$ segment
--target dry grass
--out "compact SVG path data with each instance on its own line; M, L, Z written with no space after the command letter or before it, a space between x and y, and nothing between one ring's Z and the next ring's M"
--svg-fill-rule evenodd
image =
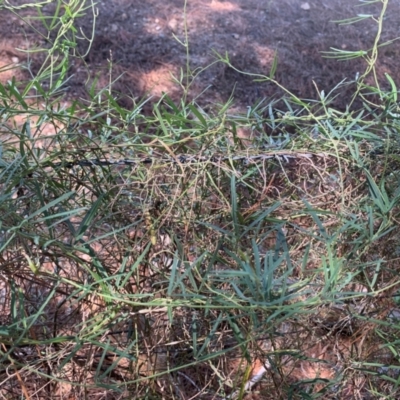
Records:
M236 391L267 365L267 375L256 388L264 398L286 398L291 391L294 396L321 392L325 398L335 398L339 389L343 396L365 398L368 375L357 370L360 362L373 362L390 363L394 355L379 349L383 342L376 332L388 318L388 310L395 308L390 299L381 296L394 282L393 274L371 285L368 258L377 250L357 251L349 258L348 240L356 242L367 216L361 205L369 202L367 179L350 154L346 143L341 144L335 157L330 138L320 135L317 142L300 135L290 138L290 149L254 147L249 153L248 139L238 139L222 144L230 125L221 124L192 139L191 145L166 143L163 137L148 144L130 144L136 164L80 167L81 160L117 158L118 140L88 139L86 135L58 131L57 139L35 160L36 168L20 166L28 172L8 200L14 206L3 216L10 240L2 254L4 304L1 312L9 329L3 351L10 349L9 361L24 383L20 385L18 376L3 378L3 394L15 396L24 387L41 398L60 398L103 397L107 386L107 398L142 397L220 398ZM20 136L20 141L32 154L45 143L41 138ZM358 143L364 162L368 162L369 145L366 141ZM41 372L40 364L47 367L32 381L32 368ZM190 162L180 156L178 152L190 152ZM21 223L24 217L23 231L9 229ZM70 162L68 169L59 164L62 159ZM74 192L63 198L62 192L68 188ZM12 144L5 154L14 154ZM157 150L149 159L149 148ZM352 234L349 223L358 227ZM259 136L252 141L263 142Z
M152 105L152 114L143 111L147 101L132 100L134 107L126 110L113 97L112 86L98 92L94 81L89 102L54 103L55 87L36 99L23 100L35 88L33 80L25 91L14 81L0 87L0 94L4 109L0 126L2 142L0 172L0 297L0 393L4 398L51 399L227 399L317 399L369 399L398 397L399 358L396 345L399 324L398 293L398 142L397 93L374 90L371 96L360 95L366 87L361 81L357 101L364 102L363 113L352 111L341 112L330 107L334 92L308 103L290 94L278 103L259 103L242 116L229 102L209 112L184 96L179 104L161 93L161 100ZM45 82L57 82L44 66ZM231 7L231 3L213 2L212 7ZM385 107L372 103L380 95ZM159 83L148 77L156 91ZM227 59L220 60L233 70Z

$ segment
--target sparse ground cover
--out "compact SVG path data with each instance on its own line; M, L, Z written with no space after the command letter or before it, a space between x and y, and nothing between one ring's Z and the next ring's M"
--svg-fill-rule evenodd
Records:
M0 337L0 393L4 398L51 399L234 399L398 399L399 372L398 335L400 324L398 262L399 132L396 76L379 68L386 62L375 56L388 50L385 25L398 5L395 1L376 2L372 19L363 8L362 24L375 33L366 48L357 81L337 83L331 93L317 86L314 100L305 99L282 82L285 71L276 66L274 52L261 75L256 66L243 68L221 52L217 63L206 72L221 84L200 96L206 82L192 70L205 62L191 58L174 80L177 91L164 87L150 99L133 94L127 103L126 75L115 82L115 73L123 65L116 46L108 63L108 74L87 81L86 92L73 92L85 80L78 76L85 59L71 57L83 48L77 26L85 20L85 33L92 48L86 57L86 66L94 66L98 36L89 34L91 5L76 1L68 4L39 2L29 8L22 2L0 4L0 14L31 23L38 36L49 31L42 54L28 53L24 69L10 70L0 87L1 136ZM234 41L247 40L250 14L242 2L200 2L171 3L171 9L183 17L167 24L183 44L190 43L190 33L211 13L242 11L243 32L229 32L229 17L224 28ZM315 4L272 2L248 2L259 12L264 6L271 12L316 12ZM262 99L239 96L243 88L275 88L280 97ZM231 98L231 87L212 71L213 67L229 76L243 77ZM163 6L154 1L133 10L134 15ZM124 27L107 27L107 37L115 44L113 34ZM154 36L161 18L145 27ZM121 22L134 17L121 6ZM355 54L347 52L335 54L352 59ZM32 49L34 36L26 35Z

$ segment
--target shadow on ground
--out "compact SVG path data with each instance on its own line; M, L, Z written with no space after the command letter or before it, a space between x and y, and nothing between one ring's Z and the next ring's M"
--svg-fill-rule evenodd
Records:
M343 50L368 50L372 46L378 25L371 19L352 25L341 25L335 22L361 13L379 15L380 3L362 7L357 0L321 0L305 2L297 0L232 0L228 1L206 0L189 0L187 6L187 26L189 42L190 69L196 72L216 61L214 53L227 54L235 67L242 71L268 75L276 53L278 61L276 76L277 81L300 98L317 98L317 88L327 93L343 80L350 82L365 69L365 61L361 59L340 62L323 57L323 51L329 51L332 47ZM114 90L120 93L122 105L130 106L131 99L150 94L158 98L165 92L178 99L183 90L171 80L171 73L179 77L181 68L186 71L184 0L148 0L142 3L135 0L108 0L98 2L94 41L84 63L77 58L70 66L71 78L66 89L70 98L85 97L86 88L97 76L99 89L110 82L109 59L113 60L112 77ZM190 98L202 95L199 101L204 107L216 102L225 103L233 93L236 106L243 109L264 98L279 98L283 92L269 82L256 82L221 63L217 63L200 73L190 88ZM26 54L15 52L14 47L29 48L44 44L35 34L26 31L22 22L2 11L0 15L3 39L0 47L2 64L13 63L12 59L28 61ZM400 81L400 73L395 66L400 44L396 42L381 48L381 56L377 65L378 79L385 85L385 71L396 81ZM385 20L383 42L397 37L397 23L395 19L400 10L400 3L392 0ZM79 20L80 29L90 38L94 16L89 13ZM347 91L335 99L335 106L345 108L351 88L351 84ZM31 69L35 72L40 64L40 56L29 60ZM88 46L87 40L80 40L79 51L84 54ZM55 3L44 6L44 13L54 12ZM34 9L22 9L21 14L25 16L31 15Z

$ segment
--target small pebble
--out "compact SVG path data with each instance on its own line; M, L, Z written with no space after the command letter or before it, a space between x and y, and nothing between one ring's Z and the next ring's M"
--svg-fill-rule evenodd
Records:
M234 39L238 40L240 36L238 35L240 34L236 34L236 33L232 35L234 38Z
M11 59L13 63L17 64L18 62L19 64L19 58L17 57L12 57Z

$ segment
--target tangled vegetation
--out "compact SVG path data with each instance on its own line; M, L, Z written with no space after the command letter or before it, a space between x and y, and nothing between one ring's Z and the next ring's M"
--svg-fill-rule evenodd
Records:
M208 111L186 96L196 74L188 67L176 81L186 90L179 102L165 94L145 111L150 99L133 99L133 109L122 107L111 83L99 91L94 84L88 86L89 100L65 99L63 89L68 83L68 63L77 56L74 20L89 10L82 0L68 3L59 1L56 14L51 18L41 13L42 2L35 3L32 27L47 28L48 42L42 67L27 83L13 79L0 85L1 148L0 171L1 220L0 251L0 393L3 399L196 399L317 399L395 399L400 396L398 334L400 326L398 245L400 132L397 84L387 75L391 90L383 92L377 79L373 87L364 81L374 73L388 0L382 0L381 16L358 16L378 25L377 39L368 52L334 51L332 55L339 58L360 56L365 58L366 71L358 77L356 90L343 111L329 105L348 83L342 82L330 93L320 92L318 100L303 100L286 91L284 98L260 101L243 114L232 111L233 100ZM251 76L261 82L275 83L276 63L268 76ZM11 6L5 1L0 7L19 15L28 5ZM228 57L219 55L217 61L235 69ZM364 106L355 109L355 100Z

